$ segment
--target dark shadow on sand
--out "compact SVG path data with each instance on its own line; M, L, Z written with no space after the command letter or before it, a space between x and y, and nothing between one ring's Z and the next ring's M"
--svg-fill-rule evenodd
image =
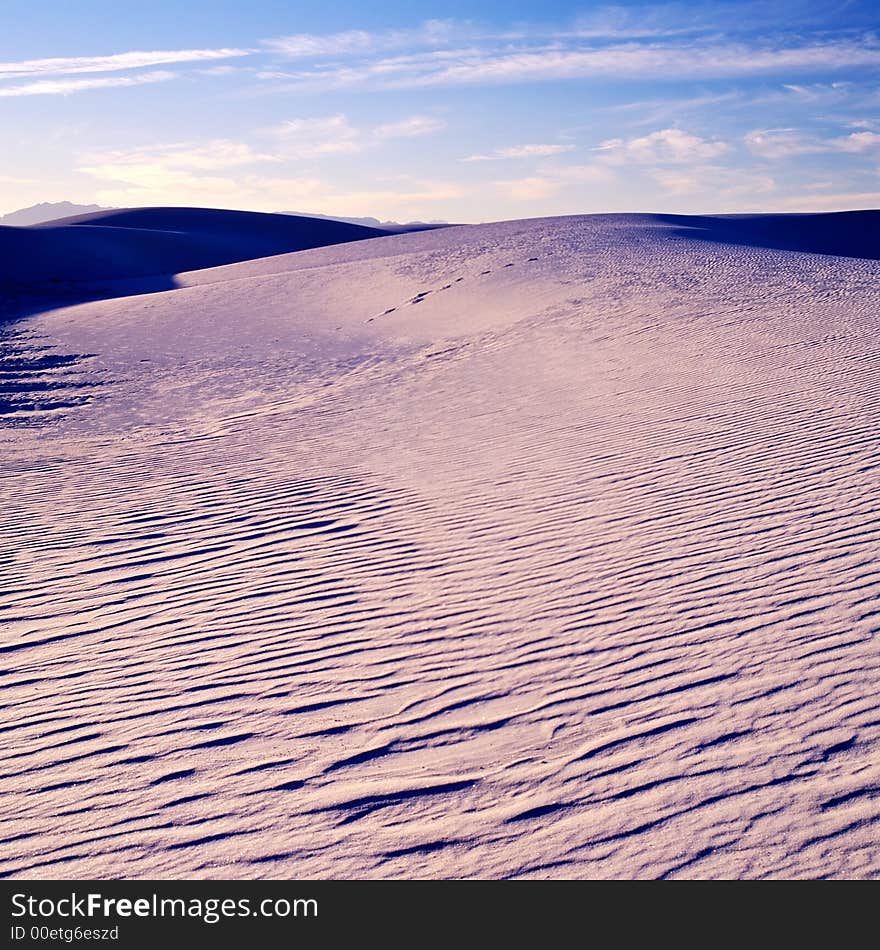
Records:
M287 215L193 208L143 208L98 212L29 227L0 227L0 324L7 324L39 312L89 301L158 292L175 288L174 274L389 235L388 231L337 221Z
M174 275L158 275L117 281L92 281L81 283L71 281L51 280L41 283L30 284L0 283L0 328L39 313L84 303L177 289L178 285Z
M825 213L803 214L721 215L716 216L654 215L655 219L665 224L676 225L674 233L680 236L719 243L875 260L880 260L880 210L865 210Z
M101 284L82 284L57 281L35 286L0 285L0 429L37 426L61 412L88 404L100 395L108 380L104 373L96 373L91 365L92 353L60 353L53 344L25 321L27 317L43 312L83 303L175 289L177 284L173 276L156 276Z
M37 425L46 420L48 415L87 404L100 392L106 382L106 375L90 366L93 353L58 353L50 342L24 325L0 324L0 429L12 427Z

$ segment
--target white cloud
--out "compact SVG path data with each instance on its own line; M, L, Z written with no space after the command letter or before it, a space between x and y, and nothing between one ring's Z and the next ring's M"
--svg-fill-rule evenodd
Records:
M360 131L351 125L344 114L325 117L296 119L285 121L276 131L284 144L285 152L290 156L309 158L332 154L349 153L360 151L362 144Z
M568 144L528 144L498 149L491 153L471 155L462 160L470 162L523 158L535 158L552 156L574 150L575 146Z
M426 134L443 125L430 117L416 116L364 130L354 127L344 114L330 116L295 119L262 133L264 149L249 143L223 139L204 142L175 142L141 148L86 154L80 159L78 171L116 187L112 199L117 203L134 200L133 195L141 195L134 203L144 203L147 192L157 195L156 200L170 200L159 196L168 194L179 195L185 204L214 195L227 203L238 187L242 194L252 194L257 203L253 207L265 207L265 201L255 194L252 183L256 180L252 171L247 171L239 178L233 179L217 175L232 169L243 170L305 158L319 158L337 154L352 154L395 138ZM289 181L314 183L314 193L329 194L331 189L319 179L299 176ZM432 200L426 193L412 192L411 200ZM288 179L272 178L275 183ZM449 194L449 185L442 193ZM109 200L105 192L102 200Z
M763 49L738 45L723 46L623 44L618 46L584 50L543 50L535 52L502 53L484 61L450 66L425 80L426 84L590 77L597 75L626 75L639 77L694 76L730 76L796 69L833 69L880 64L880 48L866 47L855 44L829 44L777 49Z
M880 134L870 131L864 131L856 133L852 133L846 136L833 140L832 144L841 151L850 152L864 152L871 149L880 148Z
M343 113L330 116L288 120L272 131L280 140L284 154L292 157L311 158L336 154L349 154L359 152L393 139L411 138L433 133L446 127L444 121L428 116L414 116L368 128L360 128L353 125Z
M290 58L314 58L328 56L336 56L347 53L370 51L377 47L377 38L374 34L360 30L353 30L329 35L295 34L268 41L264 44L271 50Z
M93 89L134 86L170 80L176 78L177 74L167 71L155 71L131 76L118 76L90 79L72 79L40 80L34 82L4 87L0 86L0 97L11 97L37 95L65 95Z
M450 20L430 20L415 29L373 32L354 30L330 34L297 34L266 41L264 45L270 50L289 58L311 59L419 46L445 43L460 29Z
M273 156L254 151L249 145L225 140L217 140L204 144L177 143L147 148L86 155L77 170L103 183L104 190L100 192L100 202L125 205L149 203L153 201L188 205L215 200L222 205L237 195L238 183L217 173L226 170L275 160Z
M446 125L444 121L433 117L425 116L414 116L403 120L377 126L373 131L374 138L381 140L399 138L409 138L416 137L442 130Z
M723 196L763 195L777 190L777 182L771 176L764 174L754 174L747 171L741 171L729 169L719 175L714 186L719 189L719 193Z
M184 142L159 145L147 148L114 151L87 155L83 160L93 166L112 167L123 170L146 165L157 167L200 170L213 170L277 160L275 156L256 151L248 144L225 140L213 140L202 144Z
M729 147L726 143L716 140L711 141L675 128L668 128L628 140L618 139L606 140L598 146L597 151L603 152L606 160L614 162L633 162L641 164L685 164L710 160L728 151Z
M827 146L810 140L797 130L789 128L779 128L777 129L760 129L751 131L744 136L745 145L755 154L763 158L770 159L788 158L792 156L824 151Z
M576 185L606 184L615 180L614 172L609 167L598 165L563 165L559 166L549 166L540 170L539 174L518 179L497 181L496 185L511 198L528 201L539 200L553 196L564 190Z
M791 83L783 84L783 88L800 99L812 102L825 98L830 94L836 93L850 85L846 82L797 84Z
M228 63L222 65L210 66L197 70L201 75L216 76L224 76L237 74L243 72L248 71L249 67L229 65Z
M188 62L201 62L249 55L252 50L232 48L198 49L167 51L135 51L103 56L50 58L0 63L0 78L18 78L34 75L58 75L118 71Z
M660 168L651 170L650 175L669 195L709 195L714 198L731 199L759 195L765 195L775 190L777 186L773 178L765 174L754 174L748 171L709 165L687 168Z
M743 137L748 149L760 157L771 160L783 159L801 155L835 152L861 153L880 148L880 134L870 131L853 132L848 135L834 138L823 138L811 136L804 132L793 128L752 130Z
M307 177L286 177L272 178L253 175L236 176L195 174L182 171L145 169L136 182L102 179L95 195L97 203L119 207L151 205L239 208L243 210L281 211L311 200L316 209L321 206L321 196L326 192L326 183L319 179Z
M674 195L684 195L705 190L705 183L698 174L690 170L670 170L655 170L651 175L663 189Z
M707 107L735 104L742 101L744 97L742 91L731 91L717 94L697 95L664 99L637 100L605 107L602 111L613 114L641 112L642 114L629 120L629 124L636 126L655 125L679 119L684 113L705 111Z
M84 154L76 170L97 181L96 201L119 206L165 204L250 208L254 210L276 211L297 208L323 213L347 215L368 214L384 217L399 215L420 216L433 204L460 198L465 192L457 183L406 180L396 189L387 186L347 189L316 175L284 175L285 161L305 155L326 156L339 148L357 150L400 135L410 135L427 126L416 117L365 130L354 128L344 115L292 120L283 127L263 132L272 147L264 150L248 143L225 140L169 143L143 148ZM264 174L266 168L278 169L282 174ZM381 129L383 139L374 137Z
M278 210L287 204L266 207L273 194L283 195L287 202L321 192L326 186L319 179L306 176L286 178L267 178L247 168L274 161L276 157L256 151L249 145L227 140L216 140L208 143L171 143L148 148L89 154L83 157L77 171L93 178L99 183L98 202L120 206L149 204L194 205L224 207L238 206Z
M382 218L408 219L431 216L431 207L465 196L464 190L454 183L435 181L411 182L399 189L362 187L350 189L314 176L269 176L251 173L212 175L166 166L143 165L126 167L112 166L79 169L100 180L94 196L99 203L121 207L143 205L169 205L236 208L274 212L295 209L305 212L342 215L370 215Z
M388 59L361 59L355 63L320 63L313 68L282 74L288 83L303 88L336 88L367 84L395 87L414 87L590 78L717 78L803 71L824 72L880 65L880 47L870 42L843 41L785 46L757 46L738 43L718 44L698 39L673 42L633 42L594 46L575 46L559 43L511 48L511 42L484 42L480 47L463 50L434 50ZM362 46L362 54L382 48L377 44Z

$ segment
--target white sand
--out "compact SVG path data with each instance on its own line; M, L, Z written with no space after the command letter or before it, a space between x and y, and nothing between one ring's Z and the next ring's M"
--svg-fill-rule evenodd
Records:
M386 237L181 275L180 289L41 312L4 330L7 379L19 385L0 420L3 650L0 872L25 877L559 877L876 876L880 870L880 653L880 479L880 299L877 262L699 240L646 216L547 219Z

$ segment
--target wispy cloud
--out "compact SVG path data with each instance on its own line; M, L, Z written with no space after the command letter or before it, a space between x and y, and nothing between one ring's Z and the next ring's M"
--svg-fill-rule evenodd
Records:
M106 177L127 181L142 167L207 171L253 164L268 161L277 161L277 156L254 149L249 144L226 140L213 140L203 143L178 143L162 144L147 148L123 150L89 154L83 158L85 165L78 170L90 173L107 173Z
M253 50L233 48L197 49L166 51L135 51L109 55L37 59L14 62L0 63L0 79L15 78L39 75L65 75L122 71L141 68L182 63L201 62L249 55Z
M880 66L880 46L872 41L842 41L785 46L711 43L700 39L672 43L635 42L573 47L557 44L511 48L509 44L496 44L468 50L431 52L345 63L322 63L297 71L274 73L275 78L283 78L286 84L304 88L339 88L367 84L389 87L415 87L599 78L651 78L659 80L690 78L719 78L805 71L822 72Z
M639 3L628 6L618 3L596 5L598 9L578 15L569 34L596 38L674 36L701 33L746 33L756 31L768 32L772 30L832 26L839 13L834 7L819 10L814 2L796 0L778 4L769 4L761 0L739 0L735 3L716 0L703 0L698 4L684 0L665 0L659 3Z
M617 162L629 161L642 164L674 164L700 162L713 159L728 151L729 147L725 142L705 139L676 128L670 128L656 131L644 136L626 140L617 138L604 141L597 148L607 160Z
M310 158L337 154L356 153L394 139L414 138L436 132L445 128L445 122L434 117L417 115L371 127L355 127L343 113L330 116L293 119L283 123L273 131L286 155L293 157Z
M423 84L577 78L606 75L662 78L676 76L734 76L795 69L835 69L880 64L880 47L849 43L826 44L787 48L758 48L741 45L706 46L695 43L682 45L628 44L596 49L502 53L482 61L449 66L422 78Z
M719 93L695 95L683 97L645 99L615 104L607 107L603 110L609 114L634 115L626 124L633 126L656 125L674 120L693 112L700 112L710 108L716 109L720 107L740 105L749 101L741 91L733 90Z
M202 75L213 76L225 76L234 75L248 71L249 67L226 64L221 64L214 66L210 66L198 69L197 72Z
M777 159L806 154L825 150L825 146L807 138L797 130L789 128L779 128L777 129L760 129L751 131L744 136L744 142L749 150L760 157L767 159Z
M255 174L246 170L278 159L273 155L262 152L245 143L226 140L214 140L202 143L182 142L156 145L152 147L91 153L82 156L76 170L101 182L101 201L112 203L144 203L177 201L184 204L215 201L226 205L240 193L241 181ZM229 177L242 169L242 178ZM307 179L296 179L301 183Z
M176 78L176 73L168 71L155 71L129 76L118 76L89 79L69 79L43 80L4 87L0 86L0 97L10 97L40 95L67 95L88 90L117 87L126 87L166 81Z
M818 137L794 128L754 129L744 136L745 145L753 154L768 160L779 160L811 154L840 152L857 154L880 150L880 134L869 130L851 133L843 136L828 138Z
M491 153L471 155L461 160L469 162L488 161L523 158L538 158L551 156L574 150L575 146L570 144L526 144L522 145L498 149Z
M307 34L295 34L266 41L265 45L269 49L290 58L314 58L326 56L337 56L343 54L368 52L377 49L377 35L360 29L332 34L323 35Z
M767 195L777 189L777 183L771 176L739 169L726 168L715 165L700 165L687 168L658 168L650 170L649 174L668 194L676 196L711 196L713 200L728 200Z
M296 34L265 41L266 48L287 58L296 59L314 59L324 57L336 57L347 54L359 54L396 49L445 44L454 36L460 35L465 27L450 20L430 20L413 29L378 31L353 30L329 34Z
M96 199L101 203L119 206L153 204L171 204L239 208L270 211L311 211L328 214L413 217L428 216L430 207L463 197L465 190L455 183L427 180L402 182L399 187L374 187L346 188L318 176L306 175L268 175L244 167L234 168L235 155L230 155L228 167L206 170L198 165L202 151L197 149L194 155L185 156L178 145L153 154L139 153L108 155L93 164L83 164L77 170L97 181Z
M495 182L496 187L509 197L518 201L539 201L553 196L564 190L576 186L606 184L614 181L616 176L611 168L601 164L579 165L549 165L540 169L538 174L517 179L508 179Z
M332 116L313 118L300 118L286 121L274 130L281 141L287 154L298 157L309 158L335 154L358 152L362 147L360 131L351 124L345 115L337 114Z
M782 88L790 94L805 102L818 102L833 96L838 95L849 87L852 83L841 81L828 83L784 83Z
M880 134L870 131L862 131L834 139L832 143L839 151L859 153L868 151L880 148Z
M331 116L293 119L275 127L257 132L251 142L220 139L197 142L173 142L139 148L88 153L80 157L76 170L104 182L120 186L130 194L142 191L157 194L176 193L190 187L196 195L212 193L222 197L227 186L232 191L225 175L234 169L241 182L252 182L260 169L271 165L294 168L297 160L358 153L394 139L429 133L443 127L443 123L428 116L411 116L398 121L365 128L355 127L343 113ZM300 175L290 179L298 182L319 181L313 177ZM329 186L321 185L325 193Z
M446 124L443 120L428 116L413 116L400 121L383 124L376 127L373 131L373 137L378 140L402 138L411 138L433 133L442 130Z

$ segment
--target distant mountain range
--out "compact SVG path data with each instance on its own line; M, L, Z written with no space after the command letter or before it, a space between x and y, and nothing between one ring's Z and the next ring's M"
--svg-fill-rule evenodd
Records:
M21 227L41 224L77 215L114 209L93 204L81 205L66 201L51 203L45 202L0 216L0 226L12 226ZM429 222L415 221L408 222L382 221L373 217L344 217L297 211L282 213L291 215L337 221L386 230L417 230L421 228L431 228L448 224L446 221L434 220Z
M0 225L21 227L38 224L75 215L100 211L109 209L95 204L87 205L80 205L65 201L53 203L42 203L26 208L15 211L0 217Z

